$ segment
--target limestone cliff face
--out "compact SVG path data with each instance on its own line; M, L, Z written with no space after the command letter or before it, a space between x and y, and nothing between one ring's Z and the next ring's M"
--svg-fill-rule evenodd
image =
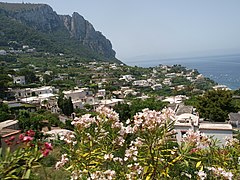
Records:
M11 10L7 11L8 15L19 21L20 21L25 24L36 29L44 32L52 32L58 28L62 27L61 26L61 21L58 15L53 10L50 6L42 4L37 5L33 5L32 8L24 8L24 4L20 4L18 10ZM9 8L11 9L11 4L9 4ZM12 4L12 6L16 5L18 4Z
M43 4L28 4L6 3L0 3L0 11L4 10L8 16L25 24L35 29L45 33L51 33L59 30L60 29L65 29L64 31L69 33L70 37L75 39L81 42L81 44L98 54L99 54L109 59L115 59L115 52L112 48L111 42L100 32L96 31L91 23L84 19L84 17L75 12L72 16L66 15L59 15L55 12L53 10L50 6Z
M93 50L99 54L101 54L108 58L115 57L115 53L112 49L112 46L110 41L100 32L95 30L92 24L85 20L84 17L75 12L74 12L72 16L60 16L61 19L65 27L67 28L71 35L73 37L80 41L82 44L88 47Z

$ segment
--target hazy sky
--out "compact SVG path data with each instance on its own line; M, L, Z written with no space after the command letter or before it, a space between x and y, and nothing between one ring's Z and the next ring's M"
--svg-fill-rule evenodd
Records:
M40 3L44 3L48 4L59 14L67 14L71 15L73 12L77 12L94 25L95 29L102 32L112 43L114 49L117 53L117 57L124 62L139 57L149 56L160 57L184 56L202 53L225 53L240 52L240 0L147 0L70 0L27 0L23 2ZM5 0L2 2L22 2L15 0Z

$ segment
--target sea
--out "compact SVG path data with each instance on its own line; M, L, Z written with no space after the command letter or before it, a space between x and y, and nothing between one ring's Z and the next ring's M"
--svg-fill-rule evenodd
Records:
M226 85L228 87L233 90L236 90L240 88L240 54L235 54L233 55L209 56L199 57L177 58L165 59L143 60L131 61L126 63L126 64L131 66L148 67L154 67L160 65L160 64L165 65L172 65L179 64L187 68L192 69L197 69L199 73L203 74L204 76L209 78L222 85Z

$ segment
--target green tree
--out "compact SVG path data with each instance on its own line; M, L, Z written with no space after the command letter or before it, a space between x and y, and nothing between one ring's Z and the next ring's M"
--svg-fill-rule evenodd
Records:
M7 120L11 117L11 114L7 104L1 103L0 104L0 122Z
M156 110L158 111L163 109L166 105L167 104L163 102L154 98L149 98L145 100L137 99L132 100L132 101L129 105L125 103L120 104L120 103L115 106L114 109L119 115L120 119L125 122L127 119L131 119L136 113L142 111L142 109L148 108L148 109L152 110Z
M72 101L70 97L68 98L69 99L65 98L63 94L60 94L58 101L58 106L62 111L62 113L68 116L72 115L70 114L73 113L73 105Z
M19 113L19 118L18 116L19 121L19 125L22 130L27 130L31 129L36 131L37 132L42 130L43 126L44 126L43 121L44 120L46 119L44 115L36 113L29 113L29 112L25 110L21 110Z
M22 69L19 73L20 75L25 76L25 79L26 83L35 83L39 81L38 77L36 77L35 72L31 70L27 69Z
M126 122L126 120L131 118L131 110L130 106L126 103L117 103L119 104L115 105L113 109L118 113L119 113L119 119L124 122Z
M4 69L0 69L2 73L0 75L0 98L2 99L6 97L6 92L8 88L10 82L12 82L12 78L11 78L6 74L5 74L6 72L2 70Z
M197 110L200 114L200 116L208 120L213 121L220 122L224 122L227 118L229 113L232 112L236 112L237 110L236 105L235 107L233 101L232 96L232 92L230 91L220 90L214 91L216 90L213 90L206 92L203 96L198 98L197 109Z

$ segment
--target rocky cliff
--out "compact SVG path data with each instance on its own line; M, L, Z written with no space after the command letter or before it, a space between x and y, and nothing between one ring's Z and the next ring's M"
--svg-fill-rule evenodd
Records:
M66 15L59 16L64 25L68 30L70 32L71 36L75 38L83 44L93 50L99 54L101 54L108 58L113 57L115 57L115 53L112 49L112 46L110 41L100 32L95 30L92 24L85 20L83 16L80 15L76 12L74 12L72 16L73 17Z
M1 14L3 13L9 17L22 23L29 27L33 28L38 31L49 34L61 31L61 33L68 33L69 37L81 43L85 48L89 49L95 53L107 59L115 59L115 52L112 48L111 42L100 32L96 31L91 23L84 19L84 17L75 12L74 12L72 16L66 15L58 15L50 6L43 4L27 4L21 3L23 4L13 3L0 3L0 10Z

